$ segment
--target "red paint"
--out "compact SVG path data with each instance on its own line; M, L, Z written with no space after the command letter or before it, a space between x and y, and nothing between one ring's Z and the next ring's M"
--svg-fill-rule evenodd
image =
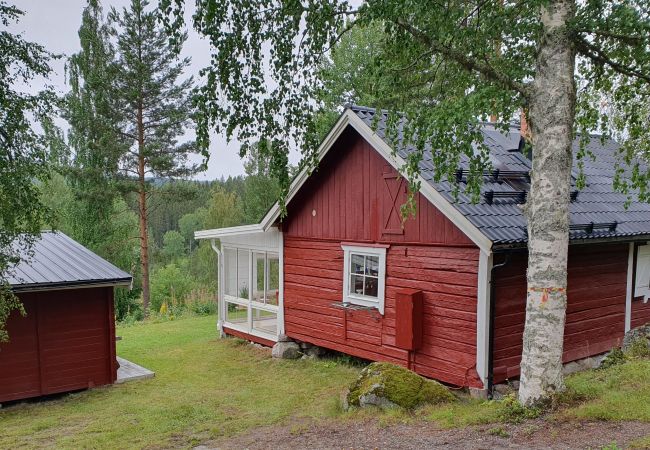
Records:
M459 386L482 386L476 371L476 289L479 251L465 235L421 195L416 195L417 215L402 226L398 210L407 198L405 181L368 143L352 130L347 130L334 146L288 207L288 216L284 223L284 298L285 332L294 338L370 360L391 362L409 367L420 374ZM343 256L342 243L387 246L385 313L382 317L377 311L346 311L331 305L342 300L343 272ZM422 312L417 315L422 326L420 347L412 352L399 347L397 333L403 327L398 323L397 298L404 290L421 291ZM408 326L418 334L417 324Z
M318 168L306 182L288 206L288 215L283 224L283 229L288 235L321 239L333 239L340 242L365 243L415 243L462 245L473 246L472 242L448 219L420 194L416 196L418 213L416 217L408 219L402 228L399 213L400 207L407 199L405 179L398 177L397 171L362 138L355 131L348 129L339 139L321 162Z
M417 290L403 290L396 293L396 315L395 328L396 332L395 339L395 345L399 348L413 351L418 349L422 346L423 326L423 319L424 313L422 292Z
M275 343L274 341L263 338L243 332L231 328L225 327L223 329L226 334L250 341L265 346L272 347Z
M568 362L604 352L620 344L624 333L628 248L628 244L593 244L570 247L568 273L568 299L564 341L563 362ZM519 375L525 317L527 254L518 254L512 258L510 263L502 269L496 270L494 279L496 302L494 357L495 383Z
M112 287L23 293L19 295L28 314L25 318L14 312L7 321L7 328L11 342L0 344L0 402L81 389L113 383L117 377L117 365L115 355L115 338Z

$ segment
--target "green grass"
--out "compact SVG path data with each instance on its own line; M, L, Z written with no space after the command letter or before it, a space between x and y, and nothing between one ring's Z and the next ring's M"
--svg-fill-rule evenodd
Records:
M118 328L118 334L123 338L118 345L118 355L156 371L154 379L95 389L65 396L55 400L23 404L0 410L0 448L35 447L52 446L68 448L118 448L176 446L188 446L220 436L231 435L254 427L278 423L290 417L323 418L338 414L337 403L341 389L355 378L359 370L331 361L272 361L269 353L230 339L216 340L214 315L156 323L139 324Z
M625 363L604 369L578 373L568 378L566 382L570 394L582 400L578 404L557 412L561 418L578 419L617 420L629 420L650 421L650 359L634 359Z
M214 315L155 321L118 327L118 334L123 338L118 344L118 355L156 371L154 379L101 388L63 396L53 400L24 403L0 410L0 448L62 447L67 448L95 448L188 447L223 436L231 436L259 426L288 424L290 419L378 420L380 425L427 420L444 427L461 427L479 424L495 424L533 416L510 401L483 401L462 397L456 403L423 407L412 412L393 410L381 412L374 410L343 412L339 404L340 392L356 378L360 368L335 360L276 361L271 359L269 351L256 348L236 339L216 340L216 320ZM606 369L574 374L567 379L568 393L562 396L559 409L546 416L552 420L650 420L650 359L637 359ZM639 446L650 445L649 438L638 442Z

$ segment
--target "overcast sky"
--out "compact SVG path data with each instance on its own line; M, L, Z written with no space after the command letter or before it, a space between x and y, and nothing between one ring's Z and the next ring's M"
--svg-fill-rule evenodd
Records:
M8 0L26 13L19 24L11 28L13 32L22 32L27 40L34 41L43 45L52 52L67 55L74 53L79 50L79 39L77 34L81 23L81 14L87 0L12 0ZM239 144L235 141L227 144L224 136L213 135L210 150L210 158L208 171L194 178L201 179L214 179L223 176L244 174L243 165L238 155ZM199 70L209 62L208 44L197 35L193 30L189 30L189 38L184 47L184 54L193 60L189 73L198 76ZM64 60L58 60L53 65L54 72L50 81L60 93L67 91L64 74ZM110 6L121 8L128 4L130 0L103 0L102 4L106 12ZM291 157L291 162L295 164L300 156L295 153ZM188 8L193 8L194 1L187 1ZM38 90L41 86L36 82L32 89ZM186 16L190 15L192 11L188 10ZM151 4L157 4L155 0Z

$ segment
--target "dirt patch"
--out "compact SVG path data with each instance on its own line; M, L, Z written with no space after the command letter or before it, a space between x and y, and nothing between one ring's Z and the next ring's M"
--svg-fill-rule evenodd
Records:
M619 448L624 448L632 441L650 435L650 424L638 422L548 422L540 419L517 425L491 425L453 429L442 429L430 422L417 421L413 423L381 426L376 421L352 422L327 422L288 426L267 427L250 430L239 436L207 443L198 448L203 449L287 449L412 449L435 448L472 449L497 449L520 448L533 449L600 448L614 444Z

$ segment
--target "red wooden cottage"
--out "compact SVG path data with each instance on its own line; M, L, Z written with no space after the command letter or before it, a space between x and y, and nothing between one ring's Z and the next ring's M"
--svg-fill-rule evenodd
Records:
M486 175L479 204L462 194L455 200L449 182L434 182L430 153L421 164L421 189L417 197L417 215L401 226L399 208L406 198L406 182L397 174L410 150L405 148L392 149L385 138L385 117L379 117L375 127L375 110L352 106L343 113L319 149L320 165L312 175L304 171L295 178L288 196L286 217L281 219L278 204L273 207L260 224L196 232L197 239L210 239L219 256L220 316L220 331L270 345L281 335L371 360L389 361L409 367L420 374L459 386L488 389L492 384L519 376L526 297L526 222L519 205L525 198L531 162L520 150L520 130L515 126L505 135L487 123L482 129L495 171ZM633 203L625 210L625 196L612 191L616 143L594 139L589 147L598 159L584 159L587 187L572 194L567 316L564 351L565 363L597 354L619 345L626 330L650 320L650 245L650 204ZM466 173L461 166L456 177L462 185Z
M33 248L33 254L15 267L7 277L10 287L22 302L26 311L25 317L14 311L6 322L10 341L0 344L0 403L7 401L81 389L114 383L117 377L113 295L114 286L131 284L131 275L117 268L60 232L44 232Z

